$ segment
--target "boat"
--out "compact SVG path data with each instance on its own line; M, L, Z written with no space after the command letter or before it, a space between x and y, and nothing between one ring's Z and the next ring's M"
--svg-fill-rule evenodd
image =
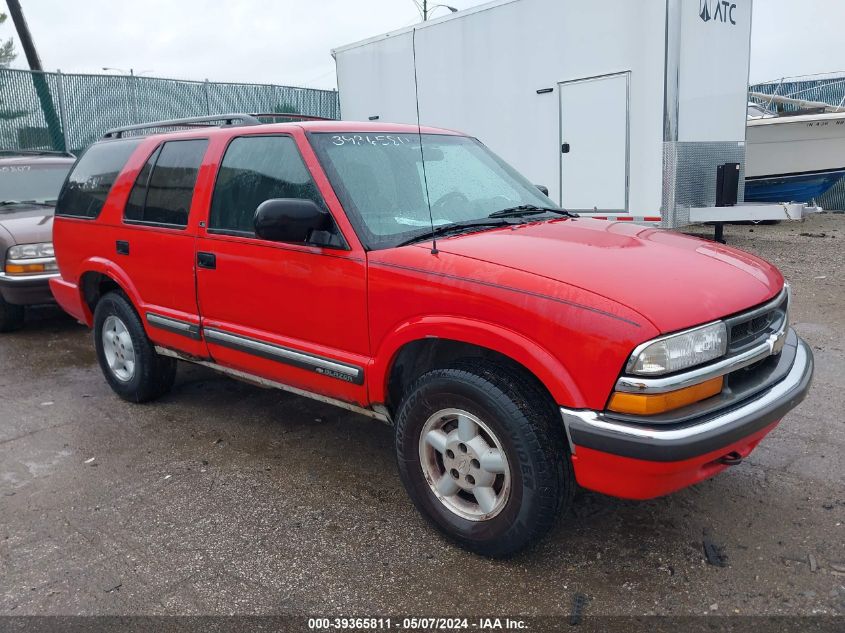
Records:
M758 103L749 103L746 143L745 202L790 202L811 203L837 184L845 175L845 108L824 103L762 94L751 93L752 98L797 108L792 112L774 113Z

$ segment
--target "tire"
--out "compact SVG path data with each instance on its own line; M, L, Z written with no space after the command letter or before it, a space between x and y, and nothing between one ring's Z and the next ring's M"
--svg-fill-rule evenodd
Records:
M0 295L0 333L5 333L15 331L20 329L24 326L25 316L25 310L24 306L7 303Z
M571 503L575 482L569 452L557 407L544 390L520 372L486 361L466 361L446 369L434 370L423 375L408 389L397 413L395 440L400 477L415 506L435 527L467 549L486 556L501 558L510 556L538 541L555 525L564 508ZM484 442L480 444L474 436L461 447L461 438L471 437L473 424ZM457 494L448 495L456 484L459 488ZM494 444L505 459L497 458ZM462 437L462 422L468 428ZM451 476L454 483L442 481ZM490 473L496 474L491 484Z
M170 391L174 383L176 372L176 360L156 353L153 345L147 336L139 317L132 305L122 293L110 292L102 297L96 307L94 315L94 340L97 356L102 372L114 392L127 401L141 403L157 399Z

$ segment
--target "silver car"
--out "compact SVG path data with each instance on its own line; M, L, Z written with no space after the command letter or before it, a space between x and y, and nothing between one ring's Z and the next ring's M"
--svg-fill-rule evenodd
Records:
M55 202L68 172L76 160L72 155L63 153L4 150L0 152L0 332L7 332L23 327L26 306L54 302L47 280L58 273L52 243L52 227Z

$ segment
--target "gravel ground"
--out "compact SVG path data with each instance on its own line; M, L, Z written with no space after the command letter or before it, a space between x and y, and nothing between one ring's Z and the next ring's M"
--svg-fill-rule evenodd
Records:
M550 537L533 550L507 562L476 557L446 542L417 515L400 484L393 459L391 429L374 421L298 397L241 384L197 367L180 366L177 386L168 397L152 405L129 405L112 394L97 368L89 332L55 310L37 311L27 329L0 340L0 614L260 614L569 615L576 594L587 596L586 612L592 615L703 614L845 614L845 428L843 424L845 356L845 215L821 214L799 224L726 227L728 243L759 254L777 264L794 284L793 325L813 347L818 368L811 396L766 439L745 463L690 489L650 502L628 502L579 491L574 509ZM722 550L725 566L708 564L704 551L705 540Z

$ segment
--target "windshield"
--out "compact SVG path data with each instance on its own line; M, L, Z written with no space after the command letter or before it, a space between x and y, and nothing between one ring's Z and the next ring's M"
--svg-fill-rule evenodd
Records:
M762 106L754 103L748 102L747 112L748 118L769 118L774 116L774 114Z
M475 139L461 136L426 134L338 134L313 133L310 138L336 192L361 239L369 249L379 249L397 246L416 236L430 233L432 220L439 227L488 219L492 213L523 206L559 209L556 205L538 189ZM426 183L431 205L431 219L426 194Z
M0 165L0 202L20 202L55 203L68 172L72 165L68 164L38 165Z

